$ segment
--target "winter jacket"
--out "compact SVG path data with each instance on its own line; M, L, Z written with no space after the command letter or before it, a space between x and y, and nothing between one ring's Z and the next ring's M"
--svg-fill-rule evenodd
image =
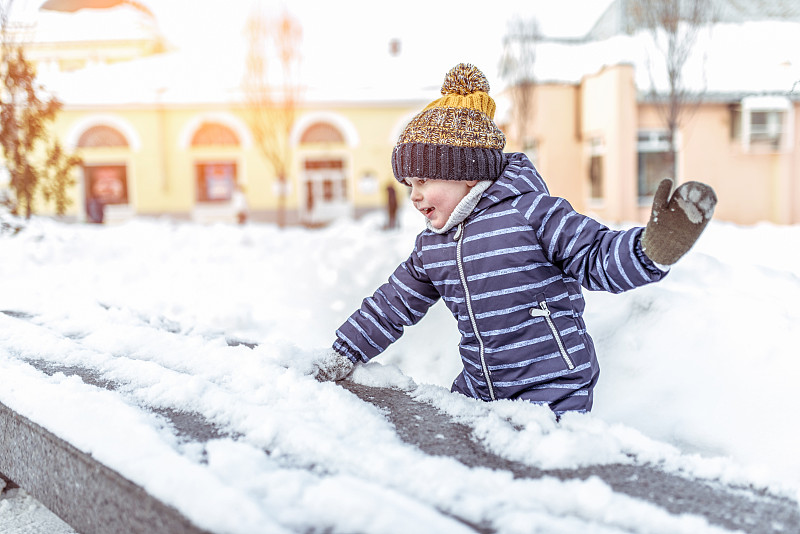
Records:
M464 368L452 384L452 390L481 400L522 399L549 405L555 412L590 410L599 370L594 347L583 320L585 303L581 287L617 293L661 279L666 274L652 263L641 250L640 238L642 227L616 232L573 210L566 200L550 195L544 181L525 155L517 153L504 155L505 165L502 175L483 194L474 209L461 224L441 235L428 229L418 235L413 253L371 297L338 329L334 350L355 360L365 362L381 353L402 335L404 327L417 323L440 297L456 318L461 336L459 348Z

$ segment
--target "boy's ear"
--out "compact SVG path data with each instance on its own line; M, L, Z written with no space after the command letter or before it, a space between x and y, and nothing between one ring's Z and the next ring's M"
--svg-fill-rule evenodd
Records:
M466 181L466 183L470 189L471 188L474 187L478 182L478 180L470 180Z

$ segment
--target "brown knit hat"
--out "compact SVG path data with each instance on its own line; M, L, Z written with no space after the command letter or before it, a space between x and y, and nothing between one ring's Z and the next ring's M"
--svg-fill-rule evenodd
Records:
M447 73L441 91L442 97L432 102L409 123L400 136L392 154L392 164L395 177L400 182L409 177L450 180L495 180L502 174L505 136L494 123L495 103L488 93L490 88L487 79L479 69L471 64L461 63Z

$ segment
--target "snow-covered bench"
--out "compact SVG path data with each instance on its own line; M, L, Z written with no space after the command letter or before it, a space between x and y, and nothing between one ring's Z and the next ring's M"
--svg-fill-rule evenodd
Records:
M134 533L207 534L206 530L198 528L176 510L153 497L142 488L37 424L0 403L0 472L4 477L23 488L80 533L87 534L117 532Z

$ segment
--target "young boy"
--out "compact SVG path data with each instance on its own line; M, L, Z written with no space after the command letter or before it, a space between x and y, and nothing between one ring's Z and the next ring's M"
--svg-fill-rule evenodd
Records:
M504 154L505 136L493 122L495 108L485 76L471 64L459 64L446 75L441 98L428 105L404 130L391 156L395 178L411 188L411 202L427 219L427 228L417 236L413 252L337 331L333 350L317 364L316 377L321 380L339 380L349 375L355 363L366 362L383 351L403 334L403 328L417 323L440 297L458 321L463 369L453 382L452 390L480 400L521 399L548 405L556 413L591 410L599 369L594 347L583 320L584 302L581 288L620 292L662 279L669 267L691 248L711 217L717 199L709 186L695 182L683 184L670 199L671 181L662 182L655 196L652 215L647 227L616 232L574 211L566 200L551 196L542 178L525 155L517 153Z

